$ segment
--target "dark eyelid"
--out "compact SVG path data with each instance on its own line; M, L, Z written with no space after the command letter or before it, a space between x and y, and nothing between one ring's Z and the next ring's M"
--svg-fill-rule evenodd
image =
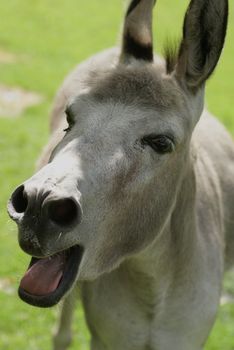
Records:
M65 112L68 123L74 123L74 114L72 109L72 105L70 105L66 107Z
M153 133L148 135L143 138L146 139L154 139L156 138L165 136L166 137L169 139L170 139L171 142L176 145L177 144L176 139L174 135L171 134L173 133L168 132L164 132L162 133L157 133L159 134Z
M68 115L72 115L72 107L73 106L70 105L66 106L65 110L65 114Z

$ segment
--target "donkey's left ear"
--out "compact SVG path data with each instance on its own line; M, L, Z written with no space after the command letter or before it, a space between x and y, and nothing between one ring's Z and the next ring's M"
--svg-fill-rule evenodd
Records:
M180 48L176 71L176 75L179 80L183 80L189 88L196 91L209 78L216 66L220 56L224 44L227 26L228 12L228 0L191 0L191 1L184 20L183 37Z
M157 0L131 0L130 4L127 11L124 24L123 40L122 45L122 50L120 58L120 62L127 63L131 62L132 59L136 59L141 60L148 62L153 62L152 25L152 14L154 5Z

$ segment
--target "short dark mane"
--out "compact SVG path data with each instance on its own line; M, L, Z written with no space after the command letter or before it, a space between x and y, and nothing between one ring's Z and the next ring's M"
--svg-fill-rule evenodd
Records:
M164 46L164 48L163 50L166 63L166 66L167 74L169 74L173 72L176 66L178 60L179 48L179 41L177 40L173 41L171 40L167 40Z

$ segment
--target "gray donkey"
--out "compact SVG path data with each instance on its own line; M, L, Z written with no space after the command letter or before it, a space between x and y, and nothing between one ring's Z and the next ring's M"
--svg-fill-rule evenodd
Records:
M185 17L182 41L177 53L167 50L166 61L153 57L152 40L152 11L155 0L134 0L130 3L125 20L122 49L111 49L95 56L80 65L65 81L57 96L52 116L52 137L40 161L41 170L14 191L8 205L9 214L18 225L20 247L32 257L29 268L20 283L19 296L28 303L40 307L51 307L65 296L59 329L55 339L55 350L68 347L73 307L72 300L76 298L74 286L78 283L88 326L91 333L91 350L202 350L214 322L219 304L223 271L234 262L234 144L228 133L204 108L205 83L217 64L224 43L228 13L228 0L192 0Z

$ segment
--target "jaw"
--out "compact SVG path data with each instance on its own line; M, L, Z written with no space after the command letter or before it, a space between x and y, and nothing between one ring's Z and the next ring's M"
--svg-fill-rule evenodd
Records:
M21 299L31 305L39 307L51 307L57 304L67 292L71 289L75 282L78 274L79 268L83 253L83 248L77 245L49 257L40 259L32 257L28 270L21 281L18 292Z

